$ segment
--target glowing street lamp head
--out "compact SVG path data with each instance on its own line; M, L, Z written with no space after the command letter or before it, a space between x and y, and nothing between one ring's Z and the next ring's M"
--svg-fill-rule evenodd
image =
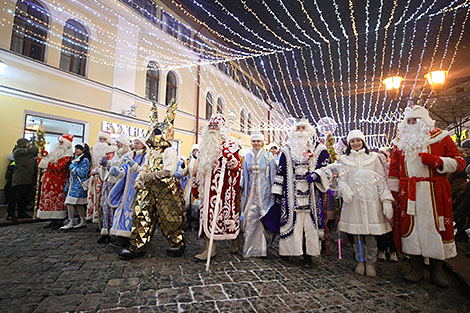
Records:
M387 77L387 78L383 80L383 84L385 84L386 89L389 90L398 90L400 87L403 80L403 77L399 76L390 76L392 77Z
M442 85L445 81L446 78L448 74L448 71L442 70L436 70L428 73L424 76L427 80L428 83L432 86L437 84Z

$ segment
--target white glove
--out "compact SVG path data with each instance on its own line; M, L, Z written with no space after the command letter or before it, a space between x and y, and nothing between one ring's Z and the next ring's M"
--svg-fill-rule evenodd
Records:
M155 173L157 178L161 179L162 178L169 176L170 176L170 171L166 170L160 170Z
M144 179L142 175L143 174L145 173L139 173L136 179L134 184L134 188L138 190L144 188L144 183L145 185Z
M392 202L390 201L385 201L383 204L383 213L385 217L389 220L392 220L393 216L393 211Z

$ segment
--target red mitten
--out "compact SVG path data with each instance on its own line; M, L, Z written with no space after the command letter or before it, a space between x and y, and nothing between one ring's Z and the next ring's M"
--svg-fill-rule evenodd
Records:
M41 155L42 157L46 157L48 154L49 153L45 150L41 150Z
M222 151L222 155L224 158L228 158L232 153L230 152L228 148L223 148Z
M432 168L439 168L443 165L443 161L442 160L439 156L427 153L419 153L419 155L421 158L422 163L431 167Z

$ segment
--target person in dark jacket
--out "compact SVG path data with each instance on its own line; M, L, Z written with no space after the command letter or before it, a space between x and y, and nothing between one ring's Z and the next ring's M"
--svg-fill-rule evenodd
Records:
M29 193L34 180L35 158L38 154L38 150L35 146L31 146L31 144L26 138L19 138L13 150L13 155L16 165L15 170L13 173L11 187L11 193L9 197L7 213L6 219L9 220L15 221L16 219L15 213L16 205L18 205L18 218L30 218L26 211L27 202L29 198Z

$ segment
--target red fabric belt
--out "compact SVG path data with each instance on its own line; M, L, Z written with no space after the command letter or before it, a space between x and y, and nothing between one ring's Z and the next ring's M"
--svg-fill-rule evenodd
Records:
M434 182L445 180L446 178L445 176L427 177L416 177L414 176L410 178L408 177L400 177L400 180L403 180L408 182L408 200L415 201L416 201L416 183L421 181L425 181Z

